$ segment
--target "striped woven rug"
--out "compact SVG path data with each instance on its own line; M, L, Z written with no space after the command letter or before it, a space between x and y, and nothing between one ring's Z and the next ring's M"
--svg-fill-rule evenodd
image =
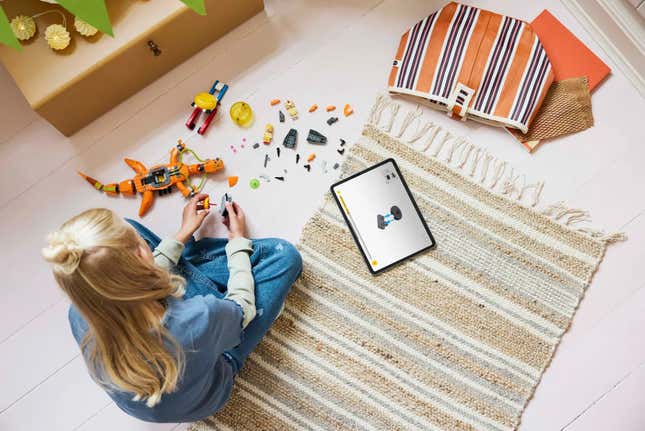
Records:
M379 97L361 137L346 158L343 176L390 157L396 159L437 241L438 247L377 277L371 276L331 196L306 225L299 246L305 263L302 279L291 291L284 312L238 376L231 400L217 415L192 426L191 430L512 430L518 426L523 409L535 389L604 254L606 245L622 237L576 227L587 213L557 204L538 212L535 208L543 183L525 184L506 163L425 120L420 110L403 115L386 96Z

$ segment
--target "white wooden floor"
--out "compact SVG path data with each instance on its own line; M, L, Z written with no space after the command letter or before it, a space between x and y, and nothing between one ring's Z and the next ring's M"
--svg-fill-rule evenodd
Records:
M327 160L330 165L339 158L335 151L338 138L355 139L377 92L383 91L393 54L403 30L444 3L438 0L395 0L307 1L267 0L266 11L224 37L70 138L65 138L29 109L5 70L0 67L0 231L3 246L0 255L3 278L0 291L0 430L158 430L185 429L185 425L141 423L124 415L89 378L67 325L67 303L38 254L47 232L81 209L105 205L135 219L139 200L100 196L74 174L78 168L106 182L124 179L132 175L121 159L128 156L149 164L163 159L178 137L183 137L203 155L224 157L229 175L240 175L240 183L233 191L235 199L248 210L253 236L280 236L296 242L303 224L318 204L336 172L321 173L319 164L309 174L286 158L273 157L266 170L262 168L264 149L250 149L268 120L276 124L276 138L281 140L290 124L279 125L269 99L293 97L303 116L295 125L303 136L310 126L328 134L331 144L318 151L318 161ZM573 206L590 210L597 226L627 232L630 240L610 247L569 331L557 352L523 418L521 430L645 430L645 225L645 136L643 129L645 102L618 71L592 95L596 126L585 132L549 143L531 156L502 131L475 124L446 123L459 134L468 135L471 141L506 159L532 179L546 179L543 202L564 200ZM231 89L224 99L226 111L235 100L247 100L256 110L257 121L252 129L241 131L226 118L219 118L206 138L190 135L183 126L193 94L208 88L215 78L229 82ZM472 1L471 3L529 20L547 7L602 58L607 58L557 0L522 1ZM182 198L173 195L159 200L144 222L161 234L170 233L178 224ZM341 106L349 101L358 113L329 128L325 123L327 112L305 113L310 104ZM286 183L270 182L254 192L249 189L247 180L264 172L275 175L287 168ZM218 193L226 189L224 174L208 181L206 192ZM206 233L220 235L223 229L214 225ZM438 112L435 121L450 121ZM239 148L235 155L228 147L232 144Z

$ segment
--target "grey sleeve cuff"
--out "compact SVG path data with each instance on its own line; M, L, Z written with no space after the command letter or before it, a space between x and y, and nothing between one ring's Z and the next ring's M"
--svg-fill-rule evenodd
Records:
M236 253L240 251L244 251L250 253L248 254L253 254L252 240L242 237L238 237L229 241L225 248L228 260Z
M246 327L253 319L256 315L254 281L250 259L250 256L253 252L252 241L246 238L240 237L229 241L225 248L227 256L229 272L228 291L226 298L231 300L240 305L243 311L243 327Z
M172 269L178 262L184 249L184 244L172 238L166 238L160 242L153 252L154 260L157 265L166 269Z

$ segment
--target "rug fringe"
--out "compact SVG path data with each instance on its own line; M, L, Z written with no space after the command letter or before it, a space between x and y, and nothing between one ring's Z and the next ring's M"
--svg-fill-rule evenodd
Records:
M417 104L415 109L406 112L397 132L393 131L395 121L400 111L401 105L391 100L390 96L382 94L378 96L368 118L368 123L404 141L417 150L445 163L452 168L461 171L489 189L525 205L532 207L538 206L545 182L541 181L528 183L524 174L518 173L505 161L497 158L485 149L468 142L462 137L455 136L447 129L428 120L423 122L424 115L421 106ZM568 207L562 202L557 202L542 209L539 213L592 238L605 242L609 244L626 240L626 235L622 232L609 233L587 227L575 228L576 224L583 222L592 222L589 213L581 209ZM387 111L390 115L386 121L382 121L383 114ZM413 133L411 125L416 123L416 128Z

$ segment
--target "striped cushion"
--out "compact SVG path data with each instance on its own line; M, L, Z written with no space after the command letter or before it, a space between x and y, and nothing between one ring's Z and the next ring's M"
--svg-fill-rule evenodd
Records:
M554 76L549 59L541 43L529 24L523 21L466 5L451 2L414 25L402 36L389 77L389 89L391 93L418 96L433 106L453 114L498 126L516 128L526 133L545 96Z

